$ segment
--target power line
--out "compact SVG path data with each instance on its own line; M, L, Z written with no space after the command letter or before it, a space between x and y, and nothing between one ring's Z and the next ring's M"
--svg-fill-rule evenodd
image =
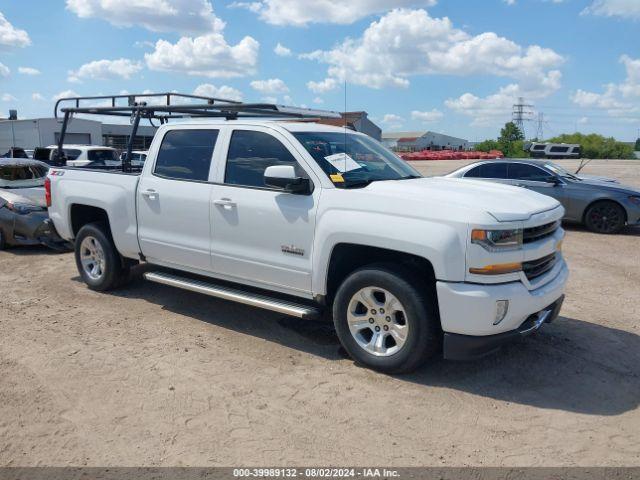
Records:
M533 105L524 103L524 97L518 97L518 103L513 105L512 116L513 121L518 127L526 138L524 124L525 120L530 120L533 114Z

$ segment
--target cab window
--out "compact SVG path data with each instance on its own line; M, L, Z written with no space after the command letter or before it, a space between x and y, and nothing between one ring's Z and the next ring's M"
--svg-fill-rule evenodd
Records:
M156 176L179 180L202 181L208 180L213 153L219 130L180 129L167 132L163 139L157 158L154 171Z
M295 167L298 175L305 176L304 172L298 165L296 160L286 147L277 139L273 136L264 132L244 130L235 130L232 135L228 151L224 183L234 185L267 188L264 182L264 173L267 167L277 165L291 165Z

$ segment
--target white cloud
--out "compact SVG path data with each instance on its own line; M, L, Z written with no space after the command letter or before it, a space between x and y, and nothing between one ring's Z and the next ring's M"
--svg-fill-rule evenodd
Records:
M316 97L311 101L315 104L324 104L324 100L320 97Z
M31 41L28 33L24 30L16 28L8 21L4 15L0 11L0 50L4 47L25 47L30 45Z
M76 97L80 96L79 94L72 90L65 90L53 96L51 100L56 101L62 98Z
M0 62L0 77L6 77L10 75L10 69L5 65Z
M524 47L492 32L487 32L472 36L460 29L455 28L448 18L433 18L424 10L395 9L371 24L359 39L345 39L341 44L329 51L316 51L304 54L300 57L328 64L328 78L380 89L387 86L408 87L411 75L454 75L458 76L487 75L507 77L532 84L543 82L550 69L563 63L564 58L552 50L535 45Z
M83 79L98 79L102 80L119 78L124 79L129 79L136 74L142 69L142 63L122 58L115 60L98 60L87 63L83 65L77 70L73 71L69 71L68 81L79 83Z
M581 14L588 14L611 17L616 16L628 19L640 19L640 2L637 0L594 0L592 4L583 10Z
M400 123L404 121L404 119L398 115L394 114L385 114L382 120L382 123L388 124L393 123Z
M238 101L242 101L243 97L242 92L232 87L224 85L220 87L217 87L211 84L206 83L200 85L194 90L193 94L196 95Z
M415 110L411 112L411 118L415 120L419 120L426 123L436 122L440 120L444 117L444 114L440 111L436 109L433 109L429 111L419 111Z
M43 101L45 100L44 96L37 92L34 92L31 96L32 100L35 101Z
M19 67L18 70L19 73L25 75L33 76L40 75L41 73L38 69L30 67Z
M584 125L588 123L589 123L589 118L585 116L586 117L582 117L576 122L579 124Z
M268 95L281 94L288 93L289 89L285 83L280 79L275 78L273 79L252 81L250 84L253 89L263 94Z
M6 102L14 102L18 100L16 97L8 93L5 93L0 97L1 101Z
M288 57L292 55L292 50L284 46L280 43L278 43L274 49L274 52L279 56L284 57Z
M308 89L317 94L321 94L338 88L339 84L337 80L333 78L327 78L324 80L319 82L311 81L307 82Z
M395 0L391 3L387 0L351 0L347 2L340 0L262 0L250 2L234 2L229 6L244 8L259 14L261 19L271 24L278 25L286 25L303 26L314 23L350 24L368 16L388 11L391 5L396 8L417 6L424 7L429 7L436 4L436 0Z
M499 89L496 93L483 97L479 97L471 93L466 93L455 99L447 99L444 104L455 112L472 118L471 126L491 126L498 120L510 118L513 104L522 96L528 100L535 100L545 98L558 91L561 86L561 73L555 70L550 72L537 83L521 84L513 83Z
M66 0L67 8L81 18L98 18L103 19L116 26L127 27L138 25L155 32L176 32L194 34L203 34L222 30L225 24L214 14L212 6L209 0Z
M640 59L634 59L626 55L620 56L620 62L624 65L626 73L626 77L623 82L617 84L613 83L606 84L601 93L587 91L580 89L571 95L571 100L578 106L589 109L604 109L611 117L627 117L631 114L640 113Z
M189 37L181 37L177 43L173 44L165 40L158 40L152 53L145 54L145 59L149 69L159 71L169 71L196 76L229 78L253 74L256 68L259 48L259 42L249 36L244 37L238 44L232 46L227 43L222 33L212 33L207 35L193 38Z

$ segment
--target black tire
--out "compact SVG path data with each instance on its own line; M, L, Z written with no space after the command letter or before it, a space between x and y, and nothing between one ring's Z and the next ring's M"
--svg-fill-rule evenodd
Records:
M408 373L418 368L427 360L441 351L442 333L436 309L436 302L426 283L406 269L388 264L379 264L365 267L357 270L347 277L337 291L333 305L333 319L337 334L344 348L357 363L375 370L387 373ZM403 345L397 352L386 356L378 356L368 351L358 343L355 335L351 333L348 318L349 309L357 293L369 287L383 289L395 296L406 312L405 322L409 328ZM380 317L377 311L375 321L383 324L389 317ZM357 308L364 308L364 303L359 303ZM371 336L376 335L371 328ZM360 337L360 341L368 339Z
M84 226L79 231L75 241L75 258L77 267L81 277L90 289L97 291L106 291L114 289L126 282L129 277L129 269L118 252L115 246L107 226L102 223L92 223ZM93 277L83 264L82 256L87 252L85 241L90 242L95 242L102 252L100 256L102 268L100 268L101 275L96 274Z
M617 233L626 225L626 213L623 207L614 201L605 200L596 202L590 206L585 213L584 222L587 228L594 233L611 234Z
M7 246L6 242L6 238L4 233L1 228L0 231L0 250L4 250Z

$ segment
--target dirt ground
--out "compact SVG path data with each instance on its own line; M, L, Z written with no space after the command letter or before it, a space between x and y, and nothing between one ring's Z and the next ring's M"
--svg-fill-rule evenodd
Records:
M480 361L469 363L434 362L413 375L392 377L359 368L342 354L332 328L138 280L123 290L109 294L92 293L79 280L71 254L55 254L39 248L23 248L0 252L0 466L66 465L83 466L300 466L305 465L424 466L640 466L640 229L628 229L620 236L600 236L569 226L564 248L572 272L562 316L535 336ZM611 176L640 187L640 162L596 161L583 172ZM417 164L428 175L446 173L465 162L446 161Z

